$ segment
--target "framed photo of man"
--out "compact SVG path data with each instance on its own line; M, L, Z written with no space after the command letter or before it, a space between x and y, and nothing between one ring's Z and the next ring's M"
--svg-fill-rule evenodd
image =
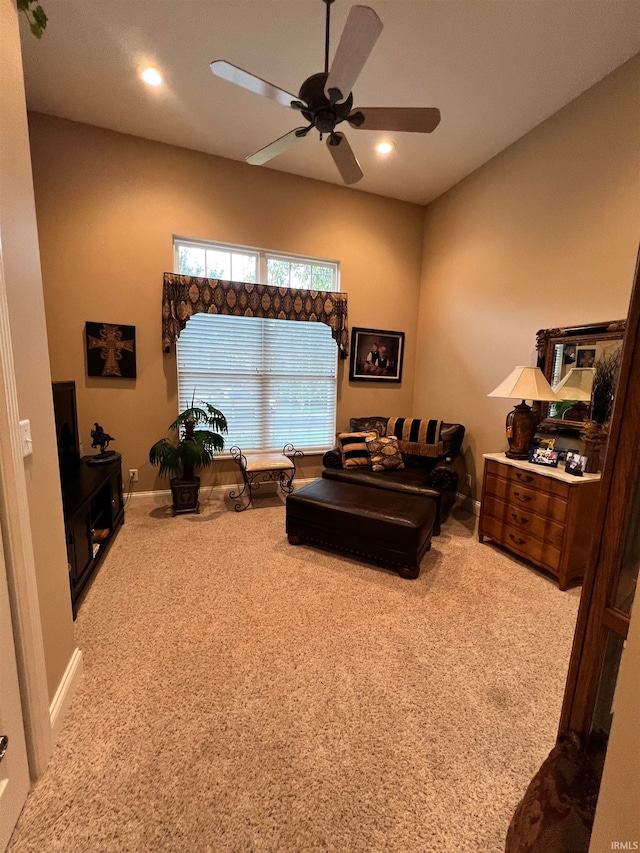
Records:
M401 382L404 350L404 332L378 330L366 328L354 327L352 330L350 356L350 366L349 377L350 381Z

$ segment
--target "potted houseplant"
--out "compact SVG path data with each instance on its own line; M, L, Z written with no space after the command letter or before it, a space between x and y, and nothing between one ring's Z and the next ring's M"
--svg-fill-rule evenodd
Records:
M226 417L220 411L208 403L202 402L201 407L195 406L193 399L191 406L183 411L167 429L175 434L173 438L164 438L155 443L149 451L150 463L159 467L159 476L171 476L170 483L173 500L172 514L187 512L199 512L199 493L200 479L193 472L210 466L215 455L224 448L224 438L219 434L228 432Z
M585 454L587 458L586 473L597 473L601 466L601 451L607 440L616 387L621 364L622 349L618 348L611 353L603 355L595 364L591 403L591 418L585 422L581 434L585 444Z

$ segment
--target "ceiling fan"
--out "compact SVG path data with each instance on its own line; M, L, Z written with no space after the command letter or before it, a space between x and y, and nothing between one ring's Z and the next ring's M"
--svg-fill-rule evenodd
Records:
M345 184L354 184L363 177L363 173L346 137L335 129L338 124L346 120L351 127L368 130L431 133L441 121L438 108L360 108L354 111L352 89L383 28L382 22L374 10L366 6L356 5L351 8L330 69L329 62L330 9L333 0L322 0L326 5L325 72L310 75L303 83L297 97L224 60L216 60L210 64L211 71L217 76L292 109L299 111L309 124L305 127L298 127L246 158L247 162L254 165L262 165L285 151L315 128L322 137L327 134L327 145Z

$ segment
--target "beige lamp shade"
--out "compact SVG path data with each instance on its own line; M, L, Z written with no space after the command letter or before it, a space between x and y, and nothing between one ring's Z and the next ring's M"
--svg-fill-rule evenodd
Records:
M539 368L518 366L509 375L500 385L486 396L524 400L558 402L559 398L549 384Z
M571 401L590 402L595 372L595 368L572 368L567 374L554 388L556 394L560 400Z

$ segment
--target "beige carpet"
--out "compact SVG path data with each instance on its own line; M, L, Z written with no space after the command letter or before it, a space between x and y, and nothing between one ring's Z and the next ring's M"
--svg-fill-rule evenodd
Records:
M165 511L133 508L83 605L75 627L84 656L85 674L48 771L31 793L9 848L13 851L303 851L436 853L499 853L515 803L554 742L578 601L578 589L562 594L552 581L477 540L469 516L450 521L423 561L420 579L414 581L310 548L289 546L284 533L284 507L274 500L240 515L213 504L200 516L167 517Z

